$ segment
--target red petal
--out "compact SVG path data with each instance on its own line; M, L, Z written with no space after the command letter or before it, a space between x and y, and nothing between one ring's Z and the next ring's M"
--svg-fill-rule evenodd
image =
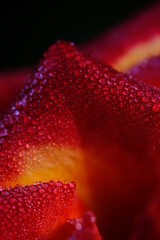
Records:
M16 70L8 72L1 72L0 75L0 114L7 110L11 103L15 98L19 92L21 88L26 82L30 74L31 70L29 69L26 69L22 70Z
M81 219L77 219L69 220L65 223L60 226L59 227L53 236L54 236L54 239L63 240L75 239L76 240L102 240L102 239L98 231L97 227L95 223L95 218L93 214L89 212L86 212Z
M95 211L100 228L107 234L109 239L127 238L131 229L133 218L147 203L157 183L157 179L155 163L159 156L159 114L160 108L159 91L118 72L109 67L101 65L86 57L72 44L59 42L51 47L44 57L37 71L32 77L13 106L9 114L5 116L1 129L1 160L0 164L1 184L6 186L18 183L29 184L38 180L61 179L67 181L76 181L79 194L83 200L87 204Z
M135 230L131 240L159 240L160 238L160 201L158 196L157 198L152 200L152 201L147 208L147 209L139 218L136 222L135 225Z
M98 37L84 46L84 50L88 53L95 59L100 61L103 63L108 64L118 70L124 71L133 66L144 59L148 58L148 57L160 55L160 4L157 4L152 7L148 8L148 10L136 15L134 18L130 20L108 32Z
M151 58L144 61L139 64L128 70L129 75L130 74L139 80L147 83L153 86L160 87L160 56L152 58Z
M63 184L60 182L56 183L52 181L48 183L41 183L33 185L26 187L18 187L6 189L0 191L0 239L5 240L21 240L19 239L28 240L38 240L49 239L49 237L58 225L66 221L69 216L70 218L70 211L75 200L75 184Z

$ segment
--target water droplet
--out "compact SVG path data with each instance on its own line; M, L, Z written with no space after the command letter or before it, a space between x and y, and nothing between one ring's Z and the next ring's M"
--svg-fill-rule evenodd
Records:
M83 71L78 69L77 68L74 72L77 77L81 76L83 73Z
M105 79L99 79L99 83L104 84L106 83Z
M35 72L35 77L38 79L43 79L43 77L42 73L38 72L36 74Z
M0 129L0 137L2 137L7 136L8 132L7 133L7 129Z
M27 131L30 133L34 133L35 130L34 127L30 126L28 126Z
M76 224L76 229L79 230L83 229L82 228L82 225L79 223Z
M14 111L14 116L18 116L19 115L19 111L17 110Z
M159 112L160 110L160 104L159 103L155 103L152 108L153 111L155 112Z

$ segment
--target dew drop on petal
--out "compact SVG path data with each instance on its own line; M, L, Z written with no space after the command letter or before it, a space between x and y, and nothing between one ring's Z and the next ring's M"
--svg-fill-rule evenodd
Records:
M155 112L159 112L160 110L160 104L159 103L155 103L152 108L153 111Z

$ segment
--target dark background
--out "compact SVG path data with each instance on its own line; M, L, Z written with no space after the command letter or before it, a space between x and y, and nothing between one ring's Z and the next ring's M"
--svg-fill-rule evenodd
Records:
M35 64L47 48L58 39L70 40L79 44L101 32L110 28L116 24L124 20L129 16L142 9L147 6L149 6L157 1L151 0L139 1L138 3L135 1L119 1L115 2L114 0L107 1L66 1L53 1L49 2L44 1L36 3L37 2L21 1L19 4L14 1L8 2L0 8L0 69L6 69Z

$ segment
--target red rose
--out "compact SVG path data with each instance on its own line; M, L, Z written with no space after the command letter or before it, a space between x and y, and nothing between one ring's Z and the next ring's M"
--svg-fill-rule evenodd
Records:
M50 47L8 111L2 118L0 126L0 239L4 240L34 239L38 240L49 239L56 239L99 240L102 236L108 239L127 239L131 240L160 239L159 214L159 169L158 165L160 153L159 138L160 120L160 89L153 86L159 86L160 74L158 70L160 65L160 4L134 19L90 43L82 47L83 51L79 50L74 44L60 41ZM98 230L95 222L95 215L97 220ZM116 70L106 64L112 65ZM118 72L120 70L128 73ZM90 211L94 212L94 216Z

